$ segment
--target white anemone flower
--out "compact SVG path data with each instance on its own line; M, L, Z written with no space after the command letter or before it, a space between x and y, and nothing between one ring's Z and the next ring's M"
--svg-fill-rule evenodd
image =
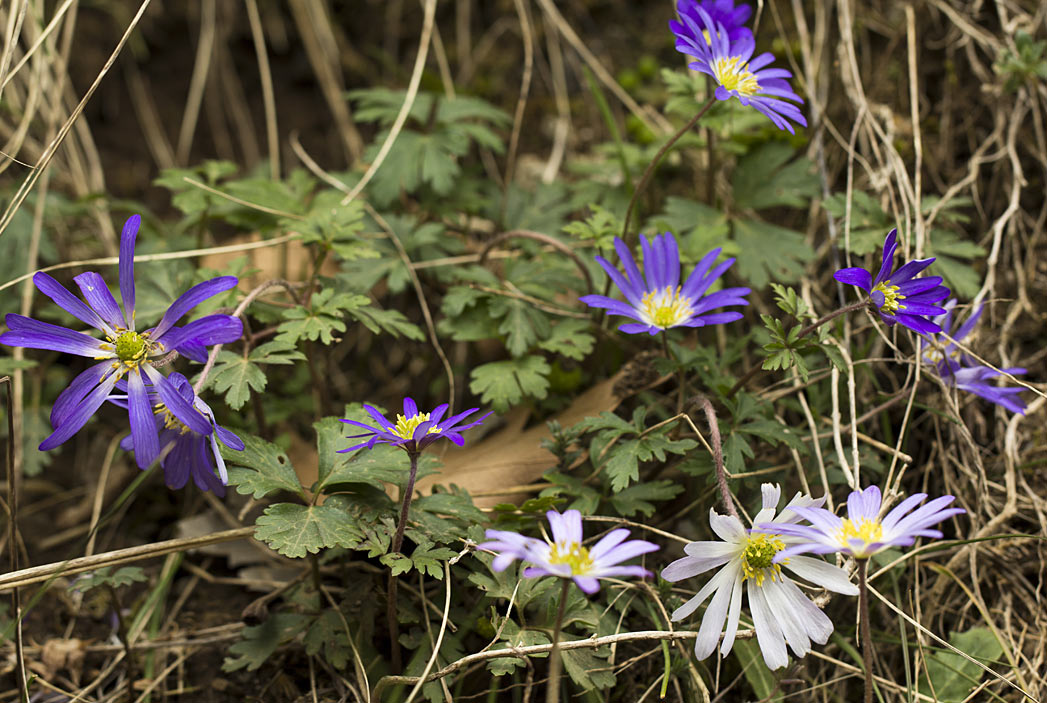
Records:
M660 575L668 581L675 582L720 568L697 594L671 614L674 622L687 617L712 596L701 623L695 646L696 658L704 659L714 652L722 632L721 656L726 656L732 648L738 629L744 584L748 593L749 606L758 642L767 666L774 670L788 664L786 642L798 658L811 650L811 642L824 644L833 630L833 623L804 593L782 569L823 588L846 595L857 595L858 591L843 569L815 558L794 556L774 564L774 555L801 539L771 532L773 525L799 522L802 518L791 510L795 507L819 507L825 500L797 493L781 513L775 516L781 493L778 485L762 484L762 510L754 517L753 524L764 523L766 529L758 533L747 529L737 517L720 515L710 508L710 527L722 541L694 541L685 547L686 556L668 565Z

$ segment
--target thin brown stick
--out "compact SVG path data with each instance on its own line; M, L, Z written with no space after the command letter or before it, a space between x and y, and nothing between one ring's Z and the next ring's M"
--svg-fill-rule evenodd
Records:
M709 399L701 394L693 398L692 402L697 404L704 410L710 429L710 440L716 471L717 483L725 508L731 515L741 520L728 486L726 472L722 450L722 443L715 411Z

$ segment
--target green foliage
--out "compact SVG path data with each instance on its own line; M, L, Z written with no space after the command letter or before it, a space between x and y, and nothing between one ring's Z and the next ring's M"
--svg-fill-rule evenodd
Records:
M893 221L883 209L879 202L863 191L854 189L851 193L849 235L844 233L841 225L841 245L854 255L861 256L872 253L882 246L885 236L893 226ZM846 194L837 192L823 202L826 211L835 217L843 219L848 215L848 208Z
M767 666L757 643L752 640L736 640L733 648L736 652L743 668L743 673L759 700L769 703L779 703L785 699L774 674Z
M981 681L985 671L977 664L951 651L940 649L927 656L925 675L921 677L919 689L921 694L931 696L942 703L960 703L969 699L971 691ZM949 639L949 643L972 658L986 665L991 664L1003 654L1003 650L997 638L990 629L983 627L975 627L961 633L954 633Z
M337 292L332 288L325 288L312 296L307 306L299 305L285 312L284 317L287 321L279 325L276 340L293 344L301 340L321 341L324 345L335 342L335 334L345 332L344 314L347 310L364 306L369 302L367 296Z
M255 671L274 653L279 646L291 640L306 628L310 620L308 616L290 613L274 613L261 625L243 628L243 639L229 646L229 653L234 656L226 657L222 665L222 671L231 672L240 670Z
M359 545L365 536L356 526L353 516L333 501L320 505L308 505L281 503L270 505L256 521L255 536L283 555L292 558L302 558L308 553L316 553L319 549L338 546L353 548Z
M304 497L304 492L297 476L286 454L276 445L251 435L242 436L245 446L243 451L235 451L221 446L223 458L232 466L228 469L230 485L236 486L238 493L258 499L279 491L294 493Z
M993 65L994 71L1004 79L1004 91L1015 92L1022 84L1034 79L1047 80L1047 39L1036 40L1027 31L1018 30L1014 37L1014 48L1001 46L999 56Z
M478 98L461 96L451 100L440 94L419 92L410 111L407 126L401 130L369 187L372 198L380 207L390 203L402 193L415 194L424 186L439 196L446 196L452 191L461 173L459 159L467 154L474 144L499 153L505 149L502 140L495 131L511 122L508 115ZM364 122L377 122L384 126L391 125L404 102L405 92L382 89L367 89L349 92L349 97L356 102L355 119ZM365 159L373 160L390 132L386 129L379 133L365 155Z
M540 356L526 356L516 359L488 363L475 367L471 373L470 391L480 395L482 404L488 404L498 413L505 412L510 406L518 404L524 397L532 397L539 400L545 398L549 383L547 378L550 371L549 364Z
M646 408L640 407L634 412L631 424L610 412L603 412L597 417L589 418L580 423L583 428L597 433L590 443L590 455L605 474L613 492L619 493L639 478L639 462L655 459L665 462L667 454L681 455L697 446L696 441L688 439L676 440L669 437L672 426L666 425L648 430L645 426ZM666 493L663 487L625 498L622 504L631 508L635 512L643 509L643 498L653 498ZM626 435L635 435L635 438L623 439ZM611 448L612 441L616 445Z
M454 550L443 547L433 547L432 543L424 543L417 546L409 558L402 553L391 553L381 556L380 561L392 570L393 575L408 574L413 569L437 579L443 579L443 563L457 554Z
M759 210L771 207L785 206L801 208L806 206L809 200L820 193L819 180L813 172L812 164L804 157L794 158L796 153L792 146L785 142L769 141L751 152L739 160L732 176L733 195L736 205L746 209Z
M223 350L219 353L215 365L205 383L205 388L213 388L216 392L225 393L225 402L234 409L240 409L249 399L252 390L259 392L266 388L267 379L259 364L291 365L296 361L305 359L305 355L295 350L294 344L280 340L274 340L253 349L246 355Z
M306 654L310 656L321 655L325 661L329 663L337 669L342 670L346 669L351 651L343 617L336 610L326 609L310 625L303 638Z
M563 227L563 232L584 241L591 241L598 250L608 250L612 247L614 238L620 235L624 224L622 219L608 209L597 204L589 204L590 214L587 218L573 221Z
M105 586L113 588L118 588L138 582L143 582L148 580L142 568L129 566L117 568L114 572L112 567L103 567L77 577L70 586L69 590L85 593L100 586Z
M738 276L756 288L762 288L772 280L794 282L800 279L804 270L804 264L814 259L814 252L804 239L801 233L758 220L739 219L734 221L734 240L745 255L739 258L736 267Z
M361 201L353 201L345 206L341 205L342 193L334 190L325 190L315 196L303 218L281 220L281 226L300 233L302 243L317 245L322 253L333 252L342 260L351 261L377 258L380 254L369 241L360 236L364 229L364 209Z
M760 314L771 341L762 346L767 355L762 365L765 370L783 370L795 367L805 383L809 378L809 369L804 354L816 350L822 352L829 361L841 369L845 368L843 357L830 338L830 327L826 324L800 338L800 333L806 328L806 321L814 319L805 302L796 293L794 289L776 284L771 284L775 292L777 306L788 314L798 319L800 323L786 329L784 323L770 315Z

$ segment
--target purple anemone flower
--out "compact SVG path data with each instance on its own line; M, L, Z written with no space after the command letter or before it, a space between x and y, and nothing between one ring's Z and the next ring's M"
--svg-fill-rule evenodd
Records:
M154 387L159 398L181 422L200 434L210 434L211 426L153 365L173 351L203 363L208 345L235 341L242 333L242 321L230 315L209 315L180 327L174 324L200 302L236 286L238 279L233 276L218 277L195 285L173 302L156 326L138 333L135 326L134 246L141 219L137 214L124 223L119 254L119 285L124 308L122 312L101 275L87 271L74 278L87 304L47 274L40 271L33 276L36 287L72 316L104 333L104 341L83 333L15 314L5 316L9 331L0 335L0 345L61 351L101 361L79 374L57 399L49 416L54 430L38 447L43 451L53 449L75 435L109 396L120 379L127 379L129 419L139 467L146 467L159 455L159 439L145 382Z
M892 228L885 240L882 255L881 266L875 277L868 270L858 267L840 269L834 273L834 278L839 282L855 286L870 294L870 299L883 321L889 325L898 323L919 333L928 334L940 332L940 326L927 317L940 315L946 312L944 308L934 304L948 297L950 290L942 285L942 278L938 276L915 277L934 261L934 257L908 262L892 272L894 257L897 246L897 230Z
M680 286L681 268L678 248L674 236L668 232L651 240L641 236L644 272L642 276L629 250L620 238L615 238L614 245L625 271L625 276L601 256L594 257L626 297L627 303L600 295L586 295L579 300L592 307L605 308L612 314L630 318L638 322L622 324L618 329L627 333L647 332L652 335L673 327L695 327L732 322L742 318L742 313L734 311L712 313L713 309L736 305L749 305L744 296L751 292L749 288L727 288L705 296L706 291L736 260L730 258L712 267L722 250L718 247L707 254Z
M917 537L942 538L942 533L929 527L950 517L965 513L963 508L945 508L954 500L954 496L948 495L937 498L918 508L918 504L928 497L925 493L914 494L901 502L883 518L879 518L882 502L881 490L874 485L862 490L853 491L848 498L848 518L841 518L825 508L807 507L793 507L794 512L809 521L812 525L757 524L755 529L802 538L802 542L788 546L776 554L773 559L776 564L795 555L806 553L826 554L837 552L850 555L857 559L865 559L892 546L911 546Z
M478 548L498 552L491 566L495 571L503 571L514 561L519 559L532 565L524 570L523 577L553 576L572 579L583 592L591 594L599 590L598 579L617 577L646 577L651 573L639 565L619 566L622 562L659 549L658 545L642 540L626 540L630 532L625 529L613 529L589 549L582 545L583 537L581 513L577 510L569 510L561 514L555 510L549 510L547 516L552 533L552 542L524 536L514 532L488 529L485 534L490 541L479 544Z
M473 408L446 419L442 419L448 408L448 404L441 404L428 413L421 413L413 399L406 397L403 402L404 414L398 414L396 424L392 423L374 407L366 404L363 407L376 422L378 427L352 420L345 419L341 421L368 430L366 433L347 436L351 439L365 437L370 439L338 452L348 452L364 447L369 449L380 442L401 447L410 454L421 452L428 445L441 438L446 438L461 447L464 443L461 432L480 424L493 413L488 413L464 426L458 423L479 409Z
M747 31L734 38L727 24L714 18L704 7L705 2L680 15L682 33L674 27L677 38L676 49L695 58L689 67L712 77L717 85L715 96L720 102L735 97L744 105L752 107L766 116L780 129L795 133L791 121L806 127L806 120L795 103L803 104L803 100L793 91L787 79L793 75L786 69L769 67L775 57L767 51L754 58L755 42L752 33Z
M234 433L218 425L211 407L196 395L190 383L182 374L175 372L166 378L181 397L205 417L213 431L207 434L200 434L181 422L160 399L154 388L148 388L159 436L160 464L164 472L166 485L172 489L179 489L186 485L190 476L201 491L210 490L220 497L224 497L228 478L225 462L221 454L218 442L233 450L242 451L245 446L242 440ZM121 448L132 452L135 447L133 434L121 441ZM127 407L127 396L110 396L110 401L122 407ZM126 392L127 384L122 379L116 387Z
M677 0L677 11L680 21L673 20L669 22L670 29L677 38L676 47L679 52L692 56L700 55L709 42L703 21L697 10L701 8L713 22L723 27L729 40L734 41L746 36L752 36L751 30L745 26L751 14L751 7L744 3L736 6L733 0Z
M952 340L961 341L974 332L984 307L980 305L954 333L953 328L953 313L958 301L951 299L944 306L946 312L933 320L941 327L942 332L952 338L940 341L935 337L925 339L922 346L924 360L933 365L939 377L946 383L971 393L1013 412L1024 415L1026 407L1026 402L1016 395L1025 389L1001 386L986 382L1001 375L1003 371L1012 375L1021 375L1027 372L1026 368L1016 367L1005 368L999 371L977 363L975 359L961 350Z

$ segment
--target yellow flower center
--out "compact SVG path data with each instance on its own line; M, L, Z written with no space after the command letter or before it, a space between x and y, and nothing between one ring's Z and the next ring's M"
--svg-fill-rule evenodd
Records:
M757 94L761 89L755 76L748 68L748 63L741 63L741 58L736 56L720 58L713 62L712 67L717 82L728 90L737 92L747 97Z
M405 417L404 415L398 414L396 424L392 432L403 439L407 440L412 439L415 429L421 424L430 420L430 413L419 413L409 418ZM435 426L428 429L427 433L438 433L442 430Z
M880 311L889 314L896 314L899 310L903 310L907 307L899 303L900 300L904 300L906 296L899 294L899 286L890 284L890 280L886 280L873 287L872 291L884 294L884 303L880 307Z
M576 542L552 544L548 560L550 564L565 564L569 566L572 574L579 575L589 573L593 567L593 561L589 554L589 550Z
M773 557L785 547L779 535L770 535L758 533L751 533L747 540L745 548L742 553L742 560L743 582L747 579L755 579L757 586L762 586L764 579L768 577L773 581L781 577L781 564L773 563ZM788 563L787 558L780 563Z
M163 417L164 429L176 429L182 434L190 433L190 429L183 423L162 403L159 403L154 406L154 414Z
M641 300L640 311L646 322L655 327L666 329L686 322L693 314L690 298L681 296L679 286L674 290L667 286L663 289L651 291L645 294Z
M139 362L144 358L147 352L147 339L145 335L141 335L133 331L125 331L114 340L115 351L118 358L129 365Z
M853 549L850 540L855 539L861 540L867 545L881 540L883 531L881 523L877 520L868 520L863 518L856 521L848 519L843 519L841 528L837 534L837 538L841 545ZM854 555L860 558L865 552L864 547L860 552Z

